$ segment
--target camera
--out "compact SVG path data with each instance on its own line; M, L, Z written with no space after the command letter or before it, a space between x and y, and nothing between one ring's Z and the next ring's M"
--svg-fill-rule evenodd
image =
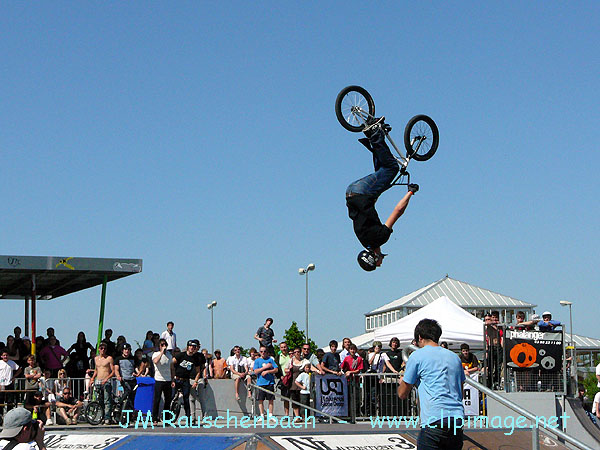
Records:
M37 420L33 420L31 424L31 440L35 440L39 431L39 423Z

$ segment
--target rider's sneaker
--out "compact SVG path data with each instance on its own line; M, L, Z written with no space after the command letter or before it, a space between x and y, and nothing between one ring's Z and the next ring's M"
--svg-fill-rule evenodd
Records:
M412 194L416 193L419 189L419 185L417 184L409 184L408 187L408 191L414 193Z
M367 138L369 138L379 129L384 125L385 121L385 117L383 115L382 117L369 119L367 121L367 125L363 130L363 132Z
M382 126L384 131L384 132L388 133L391 132L392 128L389 124L384 123Z

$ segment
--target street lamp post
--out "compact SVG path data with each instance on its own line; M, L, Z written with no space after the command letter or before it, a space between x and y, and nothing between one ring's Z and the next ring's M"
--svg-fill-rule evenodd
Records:
M217 305L217 301L212 301L211 303L207 304L207 308L211 311L211 354L214 354L214 309Z
M564 300L559 302L561 306L569 306L570 326L570 344L571 366L571 378L577 379L577 365L576 361L574 344L573 335L572 312L572 302ZM577 388L577 386L574 387Z
M315 264L311 263L305 268L298 268L299 275L306 275L306 343L310 342L309 341L309 307L308 284L308 272L315 269Z

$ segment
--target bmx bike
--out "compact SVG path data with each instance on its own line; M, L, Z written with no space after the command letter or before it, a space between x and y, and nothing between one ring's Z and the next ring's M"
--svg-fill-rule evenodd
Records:
M410 184L410 175L407 170L408 165L411 159L419 161L426 161L433 157L438 148L439 140L439 134L437 126L433 120L427 115L419 114L409 120L404 131L404 145L406 152L401 151L390 136L388 131L384 130L386 138L397 153L395 157L401 168L399 174L391 185L405 185ZM352 85L346 87L340 91L336 99L335 108L337 119L344 128L352 132L361 132L369 122L375 118L375 103L368 91L360 86ZM406 181L402 180L406 177Z

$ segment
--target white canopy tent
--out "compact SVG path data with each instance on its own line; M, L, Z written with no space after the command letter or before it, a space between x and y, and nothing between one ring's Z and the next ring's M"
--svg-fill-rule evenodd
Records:
M414 330L419 321L425 318L434 319L439 323L442 329L442 335L439 342L445 341L456 349L461 343L467 343L473 349L483 349L483 325L482 321L452 302L448 297L443 296L403 318L386 326L375 330L375 340L381 341L386 347L392 337L396 337L400 340L401 346L409 345L414 338Z

